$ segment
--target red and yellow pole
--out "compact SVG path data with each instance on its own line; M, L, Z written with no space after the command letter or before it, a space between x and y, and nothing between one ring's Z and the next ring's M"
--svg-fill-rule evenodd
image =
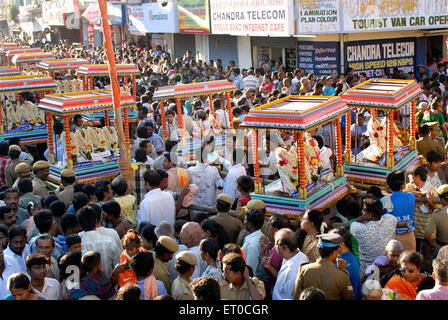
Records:
M162 99L160 102L161 111L161 115L163 131L163 137L165 141L167 138L167 133L166 118L164 105L164 101Z
M352 156L351 145L351 110L349 110L349 111L346 115L346 128L345 126L346 133L345 137L346 141L346 145L345 156L344 154L345 159L344 159L346 164L351 163ZM340 128L336 130L339 130L340 132Z
M416 107L416 101L415 99L411 101L410 116L410 150L416 150L416 119L415 115Z
M394 142L393 128L394 116L393 112L388 112L387 125L387 168L389 169L393 169L395 165L394 162Z
M209 95L209 103L210 107L209 108L210 112L214 112L213 100L212 95Z
M83 82L83 89L84 91L88 91L87 86L87 76L83 76L82 78Z
M129 110L126 106L124 109L124 125L126 145L128 146L130 153L130 142L129 125L129 115L128 117Z
M180 129L183 130L183 125L182 110L181 101L178 97L176 100L177 108L177 115L179 126Z
M341 129L340 118L337 118L336 121L336 171L336 175L341 178L344 174L342 160L342 140Z
M261 194L262 192L262 186L260 176L259 160L258 151L258 130L254 128L254 134L252 138L253 138L252 145L253 158L254 164L254 178L255 176L254 190L256 194Z
M134 100L136 100L136 76L134 75L132 76L132 80L133 92Z
M375 109L371 109L371 116L372 118L376 118L377 114L377 110Z
M65 125L66 141L67 165L67 168L73 170L72 150L71 143L70 133L69 118L70 117L66 116L64 118Z
M0 103L0 134L3 135L4 133L3 115L3 104L1 100ZM8 127L8 121L6 121L6 131ZM6 101L5 103L5 112L6 110Z
M299 159L299 199L303 200L307 198L306 182L305 169L305 161L304 140L304 134L303 132L299 132L298 137Z
M226 94L227 105L227 109L229 116L230 128L233 129L234 129L233 120L233 115L232 111L231 102L230 94L228 91Z
M53 130L53 116L51 113L47 112L46 114L47 130L48 145L49 149L50 164L55 164L55 154L54 149ZM71 151L68 148L67 147L67 152Z

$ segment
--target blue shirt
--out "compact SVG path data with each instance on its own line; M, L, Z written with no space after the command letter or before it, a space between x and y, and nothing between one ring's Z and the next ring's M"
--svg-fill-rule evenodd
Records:
M393 206L393 211L387 212L385 209L383 213L389 213L397 218L397 222L410 222L410 228L396 228L396 234L400 234L408 232L415 230L415 226L413 217L415 208L415 198L414 194L401 191L392 192L391 199ZM385 197L381 199L384 206L383 200L384 202Z
M157 153L165 151L164 150L164 146L163 141L161 137L155 133L152 133L151 137L148 137L148 139L154 147Z
M73 205L69 205L71 206L67 209L67 213L73 214L77 214L76 213L74 209Z
M361 300L362 298L362 285L360 277L360 267L358 262L356 258L353 253L349 252L347 252L339 256L339 258L345 260L347 263L346 270L348 271L350 280L353 288L354 294L354 300ZM335 260L335 264L337 267L337 264Z
M357 109L351 109L351 124L357 123L356 122L356 114L355 110ZM345 128L346 126L346 116L344 115L341 119L341 128Z

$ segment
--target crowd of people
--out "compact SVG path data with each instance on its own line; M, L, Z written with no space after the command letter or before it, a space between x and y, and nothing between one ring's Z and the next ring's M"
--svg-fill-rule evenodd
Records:
M61 173L61 186L56 189L49 183L50 167L44 146L21 146L18 138L0 144L0 298L8 300L220 300L362 300L415 300L448 299L448 186L444 167L447 163L445 89L448 62L419 67L416 79L425 89L418 106L418 150L423 162L410 172L395 171L387 176L387 192L374 185L362 193L354 188L330 210L306 210L299 222L277 212L267 216L265 202L250 198L254 188L254 170L251 158L250 130L242 130L246 138L230 145L226 159L214 153L218 137L231 127L230 118L236 130L251 108L291 95L338 95L367 79L365 74L356 75L350 68L342 75L335 70L332 76L319 78L303 69L288 71L281 62L267 59L254 68L240 70L233 61L225 68L219 59L208 63L195 59L190 50L181 58L173 58L159 46L153 50L131 44L115 49L117 63L137 64L142 73L137 82L138 125L131 126L132 184L120 175L112 180L101 180L88 184L77 183L75 171L64 169ZM228 79L238 88L230 97L232 117L229 116L225 94L213 94L211 111L208 98L199 96L181 101L181 116L174 101L168 101L166 114L168 135L165 141L159 103L151 98L160 86ZM267 180L279 178L273 152L276 146L291 146L292 134L272 131L264 138L260 161L260 175ZM36 44L60 58L85 58L91 63L107 63L103 48L88 49L83 46L63 42L58 44ZM205 136L196 164L185 161L178 152L183 135L190 137ZM352 117L351 129L361 151L368 144L367 139L361 139L369 115L366 109ZM331 141L324 127L313 133L329 168L334 168ZM411 80L415 75L395 70L385 70L386 77ZM86 125L79 114L72 118L71 130L78 130ZM97 77L94 82L97 89L110 88L108 77ZM407 118L405 113L398 116L396 121L404 126ZM63 132L63 123L55 122L55 133ZM182 117L183 131L178 125ZM27 99L39 99L30 95Z

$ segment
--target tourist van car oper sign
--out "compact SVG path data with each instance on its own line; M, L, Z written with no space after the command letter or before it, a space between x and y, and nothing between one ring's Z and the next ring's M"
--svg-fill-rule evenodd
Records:
M288 36L294 34L294 20L293 1L283 0L210 0L211 14L211 25L213 34L228 34L237 35L266 36L267 33L271 36Z

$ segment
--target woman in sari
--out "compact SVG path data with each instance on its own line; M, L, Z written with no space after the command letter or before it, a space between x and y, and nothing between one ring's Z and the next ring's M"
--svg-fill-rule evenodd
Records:
M421 290L432 289L435 285L435 281L429 274L421 272L420 273L423 261L423 257L419 252L411 251L404 251L400 256L400 274L392 276L392 277L384 288L389 289L396 290L403 300L415 300L418 294Z

